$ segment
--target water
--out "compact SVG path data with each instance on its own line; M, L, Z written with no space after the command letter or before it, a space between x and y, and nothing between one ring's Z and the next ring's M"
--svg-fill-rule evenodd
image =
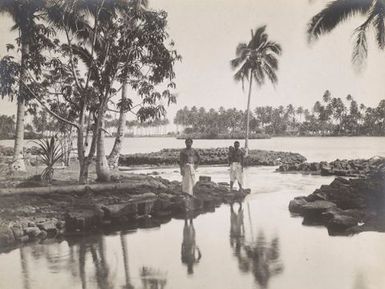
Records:
M245 183L253 190L242 205L243 214L237 216L239 205L234 205L233 215L229 205L223 205L214 212L201 215L186 224L184 220L172 220L158 228L121 232L108 235L98 235L63 241L59 243L37 244L20 248L0 255L0 289L95 288L148 288L183 289L196 288L225 289L273 288L278 289L296 288L333 289L375 289L384 288L385 280L384 268L385 262L385 235L381 233L367 232L350 237L330 237L324 227L308 227L302 225L302 218L290 216L287 208L289 200L299 195L307 195L323 184L331 183L333 177L307 176L296 174L280 174L274 172L275 167L256 167L245 169ZM326 154L330 159L384 154L384 138L305 138L301 139L283 138L274 140L252 141L251 147L296 151L317 160ZM133 151L137 144L143 152L153 145L153 151L163 146L175 147L184 143L170 139L129 139L135 146L128 149ZM227 167L200 167L199 174L210 175L214 181L228 181L228 171ZM180 178L176 168L160 169L160 175L171 180ZM211 147L219 141L196 141L196 146ZM221 147L230 142L220 140ZM242 220L244 236L240 238Z
M332 161L338 158L343 159L368 158L378 155L385 156L385 137L275 137L271 139L251 140L249 142L250 149L259 149L268 150L297 152L302 154L310 161ZM122 154L139 153L145 153L158 151L164 148L180 148L184 147L184 141L171 138L153 137L155 138L126 138L123 145L122 150ZM199 148L227 147L233 144L234 140L195 140L193 146ZM114 142L114 138L106 138L106 152L110 151ZM13 146L13 140L1 140L0 145ZM26 146L36 145L31 141L27 141Z

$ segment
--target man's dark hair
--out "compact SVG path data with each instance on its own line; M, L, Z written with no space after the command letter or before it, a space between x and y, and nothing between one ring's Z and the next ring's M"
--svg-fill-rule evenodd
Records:
M236 144L240 144L240 142L239 141L235 141L234 144L235 145Z
M193 139L189 137L185 139L185 144L188 140L189 141L193 142Z

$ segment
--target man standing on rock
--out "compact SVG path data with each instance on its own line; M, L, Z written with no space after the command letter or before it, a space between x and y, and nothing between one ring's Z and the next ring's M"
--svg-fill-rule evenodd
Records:
M234 148L229 154L230 176L230 190L233 190L233 186L235 181L238 181L239 189L241 192L243 189L243 177L244 157L244 153L240 148L240 144L237 140L234 143Z
M187 138L185 141L186 148L181 151L180 156L180 167L182 178L182 192L193 196L193 188L195 184L195 172L200 162L200 157L197 151L192 148L193 139Z

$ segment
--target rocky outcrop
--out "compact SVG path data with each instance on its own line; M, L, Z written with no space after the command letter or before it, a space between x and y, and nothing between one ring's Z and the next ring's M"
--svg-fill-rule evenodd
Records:
M370 159L341 160L338 159L334 161L330 162L321 162L285 163L279 166L277 170L279 172L286 172L288 173L297 172L320 175L325 176L330 176L359 177L363 177L368 175L372 171L374 171L385 165L385 158L379 157L374 157Z
M385 231L385 222L383 222L385 215L385 173L383 169L364 178L352 179L346 179L338 176L330 185L323 185L308 196L298 197L292 200L289 204L289 209L291 213L303 216L304 218L303 224L310 225L325 225L331 235L346 235L368 230Z
M242 192L230 191L228 184L218 184L211 181L210 177L201 177L194 189L194 197L181 193L181 186L180 182L144 175L129 175L115 179L117 183L112 190L100 190L91 185L85 186L84 190L73 186L72 190L67 187L56 187L48 190L33 188L28 191L24 188L18 192L0 194L0 250L14 245L35 240L43 240L47 238L54 238L93 231L119 229L128 227L132 228L144 226L158 226L174 217L181 218L189 214L195 215L211 211L222 204L241 200L251 191L247 190Z
M180 149L164 149L158 152L142 154L137 154L121 155L119 161L119 165L124 166L147 165L177 165L179 161ZM258 150L250 150L249 155L245 160L247 165L252 166L262 165L271 166L276 166L285 163L297 164L306 161L306 158L299 154L295 153ZM201 165L223 165L228 163L228 148L214 148L212 149L196 149L201 157Z

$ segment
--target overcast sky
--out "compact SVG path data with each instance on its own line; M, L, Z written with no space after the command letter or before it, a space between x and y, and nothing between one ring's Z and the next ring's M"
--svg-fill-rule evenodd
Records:
M234 57L236 45L240 42L247 42L250 37L250 30L266 24L270 39L280 43L284 51L279 61L278 83L275 88L268 83L260 88L254 87L251 107L263 105L286 105L290 103L310 108L316 100L319 100L325 90L329 89L334 97L346 97L349 93L359 102L371 106L377 105L380 100L385 98L385 53L377 49L373 37L373 33L369 33L369 56L366 68L359 75L355 72L351 63L351 55L353 43L352 31L363 19L355 19L347 22L309 46L306 40L306 25L310 18L324 7L327 1L288 0L151 0L150 6L157 9L165 9L168 13L169 33L184 61L176 65L178 100L178 104L169 109L169 116L172 120L176 110L185 106L203 106L207 108L230 107L244 109L246 105L246 92L242 92L241 84L233 81L233 73L228 62ZM1 14L0 30L3 46L12 38L9 33L11 21ZM5 101L1 101L0 113L14 114L16 105ZM6 50L1 46L0 55L4 54Z

